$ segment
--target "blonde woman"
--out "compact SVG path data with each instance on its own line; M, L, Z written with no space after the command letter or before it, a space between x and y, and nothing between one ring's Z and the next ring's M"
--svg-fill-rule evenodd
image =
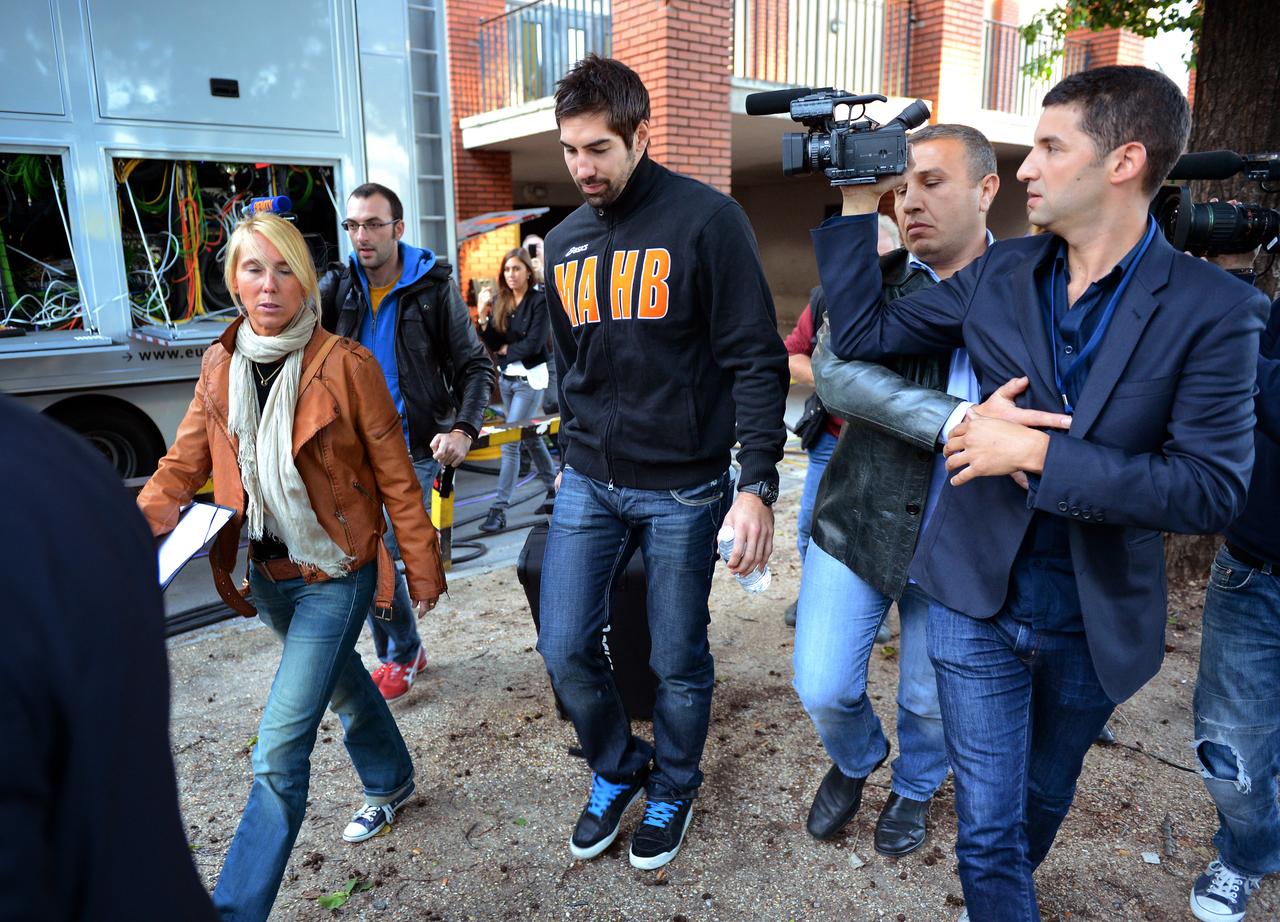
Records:
M210 556L219 593L235 611L255 613L229 578L240 523L248 524L251 594L258 618L276 633L284 645L252 755L254 781L213 897L224 920L266 920L305 812L311 750L327 703L342 718L347 750L362 782L364 803L342 834L350 842L381 832L414 789L413 764L392 715L353 648L373 599L389 608L393 570L382 540L384 503L397 534L416 611L430 610L446 587L436 533L424 511L422 493L403 443L400 422L380 368L366 349L322 331L317 319L317 279L302 236L291 224L269 213L244 220L230 239L225 269L227 286L243 315L206 351L194 397L173 444L137 500L155 535L170 531L197 490L213 475L216 502L236 509L235 528L224 529Z

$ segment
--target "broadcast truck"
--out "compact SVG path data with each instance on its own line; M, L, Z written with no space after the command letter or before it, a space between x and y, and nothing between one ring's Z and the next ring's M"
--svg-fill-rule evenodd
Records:
M318 265L348 256L349 244L339 227L346 193L364 181L379 181L398 191L404 203L407 239L448 255L456 249L443 0L227 0L205 4L170 0L27 0L3 4L5 27L0 33L0 390L69 426L90 440L126 479L149 475L171 441L191 397L203 354L236 312L223 280L223 256L230 230L256 199L275 199L304 234Z

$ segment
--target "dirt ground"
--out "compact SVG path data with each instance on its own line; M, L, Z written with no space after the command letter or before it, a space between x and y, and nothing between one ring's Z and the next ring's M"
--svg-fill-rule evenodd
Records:
M576 862L566 842L590 787L586 765L566 752L576 742L571 725L557 719L527 607L513 567L454 583L450 597L422 624L431 663L408 697L393 707L417 766L417 792L388 834L354 846L341 841L340 830L362 798L334 716L324 721L314 755L309 808L271 919L470 920L628 920L688 922L719 920L953 920L963 904L954 858L955 821L950 781L933 801L930 837L921 851L902 859L881 858L871 847L873 824L887 794L888 765L873 774L861 812L838 842L816 843L803 829L809 802L829 762L790 684L792 637L782 615L799 586L793 501L781 504L773 586L763 597L746 596L727 572L718 573L711 600L711 638L718 676L711 730L703 763L706 780L683 851L663 872L636 872L626 861L627 842L639 810L628 813L619 840L594 862ZM1087 760L1076 803L1037 879L1041 910L1046 920L1189 920L1188 889L1213 854L1214 811L1188 749L1203 584L1178 587L1172 592L1167 654L1163 671L1112 718L1119 745L1094 749ZM257 622L236 620L171 642L173 689L172 735L184 815L197 867L212 888L247 795L251 774L248 753L278 659L278 644ZM895 716L896 660L892 647L876 648L869 678L877 711L889 731ZM1271 879L1250 903L1250 919L1280 918L1280 884ZM354 880L363 882L342 908L325 910L317 901ZM375 663L367 632L359 647L370 665Z

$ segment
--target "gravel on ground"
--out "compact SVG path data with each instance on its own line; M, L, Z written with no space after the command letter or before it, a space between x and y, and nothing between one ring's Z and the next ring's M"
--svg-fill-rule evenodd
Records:
M964 903L955 864L954 792L949 780L932 802L927 844L905 859L884 858L872 849L873 824L888 792L888 764L873 774L859 814L835 842L814 842L803 828L808 806L829 762L791 686L792 633L782 616L798 589L800 570L794 543L794 502L780 506L772 588L749 597L723 567L714 580L710 634L718 674L712 721L703 764L706 779L682 853L661 872L636 872L627 862L627 842L640 811L629 812L617 842L594 862L573 861L566 842L590 787L586 764L568 753L576 741L572 726L557 717L528 609L513 567L453 583L451 594L421 625L431 661L408 697L392 706L416 764L418 788L389 833L353 846L340 840L341 829L361 802L360 786L343 747L341 723L330 713L322 724L313 756L308 811L272 916L272 920L580 920L584 922L712 922L716 920L945 920L958 916ZM1112 718L1119 744L1090 751L1073 808L1036 879L1045 920L1188 920L1188 889L1214 854L1210 840L1217 823L1189 746L1203 583L1172 586L1164 670ZM172 741L188 838L203 880L213 887L252 781L249 751L279 657L277 639L254 621L237 620L171 641ZM887 733L895 725L897 638L873 651L869 687ZM1268 880L1250 904L1250 919L1280 918L1280 885ZM353 891L339 908L323 908L321 899L345 889ZM368 665L376 665L367 632L358 647Z

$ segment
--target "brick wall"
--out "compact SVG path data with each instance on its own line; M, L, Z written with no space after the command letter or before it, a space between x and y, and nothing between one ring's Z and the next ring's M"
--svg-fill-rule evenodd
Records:
M732 0L614 0L612 7L612 40L614 56L638 72L650 93L652 138L649 150L654 159L672 169L694 177L727 193L730 187L731 155L729 98L732 19Z
M457 217L462 219L493 211L510 210L513 206L510 153L495 151L468 151L462 147L459 118L480 112L480 87L481 75L479 43L479 24L481 20L505 12L505 0L451 0L446 6L452 112L450 127L454 161L454 192Z
M474 299L471 294L470 285L472 281L489 280L495 285L500 270L502 258L506 253L520 245L521 229L519 225L510 225L489 232L460 244L458 262L455 273L464 296L472 306L474 315Z
M1069 38L1079 38L1089 43L1089 64L1090 68L1112 65L1145 65L1145 39L1120 29L1112 28L1094 32L1079 30L1071 34Z
M912 31L907 95L935 100L931 121L946 120L949 106L964 111L973 107L981 92L984 0L919 0L911 7L917 22Z
M992 20L1016 25L1021 24L1020 15L1020 0L992 0L991 16Z

